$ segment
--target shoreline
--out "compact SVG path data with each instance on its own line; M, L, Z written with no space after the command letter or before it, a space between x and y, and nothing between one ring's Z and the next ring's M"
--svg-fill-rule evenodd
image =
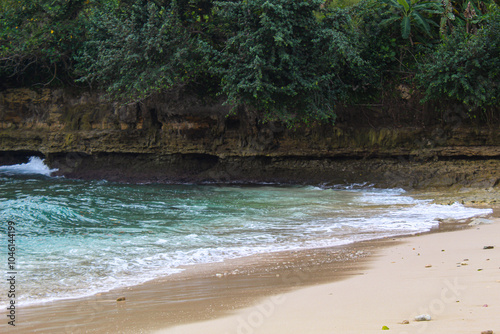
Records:
M238 310L230 315L213 320L193 323L160 330L154 334L227 333L247 334L252 333L266 333L376 333L386 326L395 333L479 333L490 330L494 333L500 333L500 303L500 247L498 243L500 232L500 218L493 218L491 223L477 225L467 229L398 238L398 242L383 248L374 256L360 275L355 275L345 280L306 287L270 296L249 307ZM430 314L431 321L415 322L414 317L421 314ZM484 249L485 246L494 246L494 249Z
M128 333L146 333L183 324L198 323L215 319L224 319L237 310L243 310L271 296L297 291L316 285L348 280L363 274L379 254L413 235L363 241L334 247L273 253L269 253L226 261L227 262L192 266L182 273L147 282L142 285L114 290L84 298L63 300L21 308L19 314L21 321L15 332L64 333L82 332L105 333L111 332ZM419 234L440 234L450 229L462 228L468 224L456 225L448 222L440 224L441 228ZM126 302L117 302L116 298L126 297Z
M18 315L21 320L13 332L20 333L71 333L75 332L110 333L147 333L164 327L221 317L237 309L242 309L271 294L288 291L297 287L343 279L356 274L366 265L366 259L370 254L392 240L379 239L325 248L267 253L229 260L222 263L212 263L189 266L181 273L156 279L139 285L116 289L88 297L58 300L19 308ZM116 302L119 297L127 297L125 302Z

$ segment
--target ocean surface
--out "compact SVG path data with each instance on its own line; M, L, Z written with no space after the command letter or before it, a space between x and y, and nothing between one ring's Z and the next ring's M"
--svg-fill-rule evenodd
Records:
M360 185L337 187L327 189L309 186L255 185L203 185L123 184L100 181L82 181L50 176L52 172L39 158L31 157L29 163L0 167L0 219L2 223L0 263L7 273L7 221L14 221L16 229L17 300L20 305L34 304L60 299L86 296L120 287L135 285L159 277L179 273L182 266L221 261L260 253L341 245L363 240L427 231L438 225L437 219L453 218L460 219L491 213L489 209L467 208L461 205L437 205L428 200L414 199L400 189L377 189ZM0 301L2 307L8 302L3 295Z

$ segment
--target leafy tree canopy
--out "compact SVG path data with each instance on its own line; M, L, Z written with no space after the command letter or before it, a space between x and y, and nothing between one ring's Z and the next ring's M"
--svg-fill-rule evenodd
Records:
M139 101L153 94L186 86L206 98L218 94L234 107L244 106L260 113L265 120L280 120L290 124L318 120L331 122L335 120L335 110L341 104L370 103L403 82L424 94L423 104L461 104L474 111L498 110L499 88L499 6L494 0L368 0L338 0L26 0L0 0L0 89L23 86L53 86L84 85L109 92L110 98L124 102Z
M425 93L424 101L428 101L444 99L454 103L465 104L472 111L483 110L489 107L499 106L500 98L500 10L496 7L492 7L492 11L487 16L483 17L481 27L474 33L467 32L467 28L457 26L450 35L445 36L442 42L437 48L435 52L429 55L426 62L421 64L417 79Z
M350 18L345 11L327 11L321 9L322 1L318 0L305 1L285 0L249 0L245 1L217 2L217 12L233 24L234 33L229 38L224 49L217 54L217 62L213 68L222 78L222 90L228 97L228 103L234 105L248 105L265 113L267 119L279 119L287 122L306 121L310 119L334 120L334 106L345 98L349 86L344 75L348 69L363 64L349 33ZM324 15L318 20L316 12L320 12Z
M152 2L138 0L127 4L125 9L122 3L109 1L99 8L95 8L88 12L87 39L77 57L79 73L83 74L78 81L91 83L106 88L111 95L126 101L137 101L157 92L188 83L196 78L204 68L211 48L201 38L184 27L177 3L173 1L164 5L158 5Z
M60 84L67 84L71 82L69 75L74 67L72 57L84 38L83 22L78 18L83 8L92 6L91 1L81 0L3 0L0 15L0 76L5 83L13 83L17 82L29 84L34 83L47 84L51 83Z

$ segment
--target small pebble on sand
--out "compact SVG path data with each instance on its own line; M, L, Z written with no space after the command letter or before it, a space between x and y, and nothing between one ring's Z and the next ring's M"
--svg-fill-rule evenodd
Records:
M416 322L417 321L429 321L431 320L431 316L428 314L422 314L415 317Z

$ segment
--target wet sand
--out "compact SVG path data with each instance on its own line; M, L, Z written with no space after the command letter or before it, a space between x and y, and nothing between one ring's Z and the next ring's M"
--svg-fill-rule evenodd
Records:
M219 318L229 314L235 310L250 306L267 296L286 292L298 287L340 280L361 273L367 265L368 257L394 241L391 239L362 242L338 247L272 253L231 260L225 262L187 267L182 273L151 281L141 285L112 291L85 298L57 301L33 306L19 307L17 311L16 328L7 327L6 321L0 325L0 332L19 333L148 333L154 330L191 322ZM120 297L125 297L125 301L116 302ZM1 315L5 320L5 313L2 309Z
M493 223L474 226L470 229L405 238L399 243L380 250L362 274L346 280L309 287L269 297L250 307L243 309L223 318L161 330L156 334L225 333L260 333L286 334L295 333L378 333L386 326L391 333L479 333L490 330L494 333L500 333L500 219L495 219ZM415 315L430 314L431 321L415 321ZM485 250L484 246L495 246Z

